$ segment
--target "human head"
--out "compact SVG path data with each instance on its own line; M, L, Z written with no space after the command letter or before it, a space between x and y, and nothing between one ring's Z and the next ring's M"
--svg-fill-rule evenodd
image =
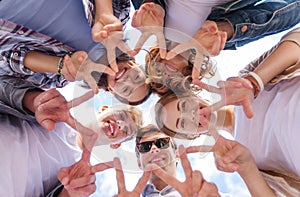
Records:
M142 169L144 169L147 164L154 163L159 166L163 169L168 173L172 175L176 176L176 168L179 157L179 155L177 149L177 145L173 138L168 136L162 132L155 126L150 124L148 126L141 128L138 132L136 136L136 144L135 148L138 164L138 166ZM158 139L162 139L164 138L168 138L169 140L168 144L168 148L158 148L153 142L150 151L144 153L140 153L137 147L138 146L142 143L145 142L153 141ZM151 180L155 179L158 177L152 176Z
M106 91L110 91L117 99L123 103L131 105L137 105L142 103L148 99L151 94L151 87L145 83L146 77L144 69L138 64L136 62L133 57L131 57L126 54L122 54L117 57L117 63L119 71L117 72L115 76L111 76L101 72L101 75L94 73L92 73L98 82L97 84L99 88L103 89Z
M97 122L91 122L86 126L98 133L98 138L95 145L101 145L105 144L116 145L133 138L138 130L143 124L142 119L142 112L136 107L123 104L119 104L107 108L107 109L99 113L96 118Z
M162 59L160 56L158 47L152 47L149 52L146 56L145 60L146 64L145 69L147 76L147 80L146 82L150 84L154 92L162 96L166 94L170 93L170 87L167 80L171 77L174 78L178 78L178 80L188 81L191 82L191 78L193 67L195 55L191 50L185 52L177 55L173 58L169 60ZM213 63L208 56L204 56L203 60L200 74L199 79L201 79L208 74L213 76L214 74L212 67ZM176 46L176 43L169 41L168 48L172 48L172 47Z
M156 122L160 130L169 136L178 138L189 139L193 139L200 136L200 135L208 132L208 126L203 126L199 118L199 110L206 107L211 103L197 96L193 93L179 96L173 93L171 93L160 98L155 105ZM215 114L210 114L212 115L201 117L206 119L210 121L210 126L214 126L216 119Z

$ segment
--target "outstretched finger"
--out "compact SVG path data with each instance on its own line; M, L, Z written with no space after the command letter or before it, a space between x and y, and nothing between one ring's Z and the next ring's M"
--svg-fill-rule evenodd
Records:
M185 175L187 179L192 177L192 168L190 163L187 157L187 155L184 147L182 146L184 145L180 145L179 148L179 152L182 166L185 173Z
M88 100L94 96L93 92L92 91L88 91L88 92L79 97L72 100L67 103L67 106L69 109L77 106Z
M207 115L206 116L210 114L215 111L216 111L221 108L225 106L226 104L225 100L223 98L222 100L218 102L208 106L199 110L199 115L203 116Z
M121 42L118 44L118 48L125 53L131 56L134 56L136 53L137 52L129 48L129 47L125 42Z
M58 90L54 89L51 89L49 90L42 95L39 99L38 105L40 105L44 103L48 102L48 101L60 96L61 96L60 92Z
M113 161L110 161L108 162L97 164L93 166L92 167L92 173L94 173L103 171L107 169L113 168L114 166Z
M193 80L198 79L201 73L201 65L203 61L204 55L203 57L202 53L199 53L197 50L196 55L194 60L194 64L192 72L192 78Z
M83 145L82 160L85 161L89 162L90 161L91 151L86 148L84 144Z
M201 88L206 90L210 92L221 94L223 90L217 87L204 83L198 80L193 80L193 81L192 83L199 86Z
M242 106L243 104L243 109L245 114L247 118L251 118L255 115L254 114L252 106L252 103L250 98L248 98L243 102Z
M120 158L114 158L114 161L113 161L116 172L116 177L118 184L118 189L119 193L121 193L125 191L126 190L125 183L124 173L123 172L120 160L118 159Z
M191 153L206 152L211 152L212 150L212 146L204 145L200 145L202 146L191 146L186 148L186 153Z
M159 47L160 57L163 59L165 59L167 55L166 45L164 33L160 31L161 32L156 33L156 35Z
M85 80L89 86L92 90L94 94L97 94L99 90L98 91L98 86L95 80L92 76L93 75L87 75L86 77L85 75Z
M137 52L140 51L140 50L144 44L151 34L147 33L148 32L143 32L143 33L140 37L134 48L135 48L136 53Z
M151 173L151 171L147 170L145 170L142 176L139 180L134 190L135 191L139 194L141 194L145 187L150 177Z
M191 49L191 46L189 42L185 42L183 43L182 43L178 45L169 51L166 56L166 60L169 60L173 58L177 55L187 50Z
M182 185L181 182L180 182L173 176L172 176L155 164L151 164L151 166L153 173L166 183L170 185L174 188L179 191L180 190L182 189L181 186Z
M107 47L107 55L108 61L110 66L114 72L118 72L118 66L116 62L116 55L115 50L114 48L108 49Z

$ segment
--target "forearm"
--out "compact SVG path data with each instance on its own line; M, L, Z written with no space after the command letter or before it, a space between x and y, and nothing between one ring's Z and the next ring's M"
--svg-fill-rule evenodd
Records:
M50 55L36 51L31 51L27 53L24 59L24 65L29 69L34 72L44 73L45 72L54 73L58 73L57 67L60 57Z
M255 160L251 160L251 163L249 160L248 168L242 172L239 172L240 175L246 184L251 196L256 197L265 196L272 197L272 196L276 197L276 196L275 192L271 189L263 178L254 161Z
M279 45L277 49L266 58L254 71L255 73L259 75L265 85L267 83L276 76L295 64L299 61L300 53L300 47L294 42L288 41L284 41Z
M96 0L95 3L96 10L95 13L95 20L99 20L97 19L101 18L101 15L108 14L109 14L113 15L112 0Z

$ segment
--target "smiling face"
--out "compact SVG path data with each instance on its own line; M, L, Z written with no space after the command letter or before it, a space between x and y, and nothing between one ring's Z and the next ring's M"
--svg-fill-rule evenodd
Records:
M177 160L175 160L179 157L177 152L171 144L173 142L169 141L169 144L168 148L159 148L154 144L152 144L150 151L144 153L140 153L138 163L141 168L144 169L147 164L155 163L155 164L159 166L163 169L171 172L176 171L176 164ZM161 132L152 132L144 135L141 139L139 143L154 141L158 139L166 138L170 138L167 135Z
M131 61L123 61L118 63L119 70L114 77L112 76L108 76L107 78L108 86L109 90L120 97L124 98L130 102L137 102L142 100L149 94L150 88L146 83L145 85L146 76L144 72L134 61L130 60Z
M133 136L136 132L138 128L138 126L131 115L131 113L125 110L114 110L114 111L107 113L99 118L100 132L103 136L103 133L111 143L119 143Z
M192 136L197 134L206 133L207 131L207 126L202 125L203 119L210 121L212 117L210 116L199 116L199 110L209 105L209 103L201 99L196 96L190 96L177 99L168 100L162 107L162 109L159 113L157 110L157 121L160 121L161 127L162 125L169 130L174 133L180 134L184 134L188 136Z

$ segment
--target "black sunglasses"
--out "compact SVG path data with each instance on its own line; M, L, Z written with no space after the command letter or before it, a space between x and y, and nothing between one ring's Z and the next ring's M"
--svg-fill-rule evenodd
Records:
M137 144L137 148L140 153L145 153L150 151L153 144L155 144L156 147L160 149L165 149L169 147L170 137L165 137L167 138L161 138L151 141L141 142L143 143Z

